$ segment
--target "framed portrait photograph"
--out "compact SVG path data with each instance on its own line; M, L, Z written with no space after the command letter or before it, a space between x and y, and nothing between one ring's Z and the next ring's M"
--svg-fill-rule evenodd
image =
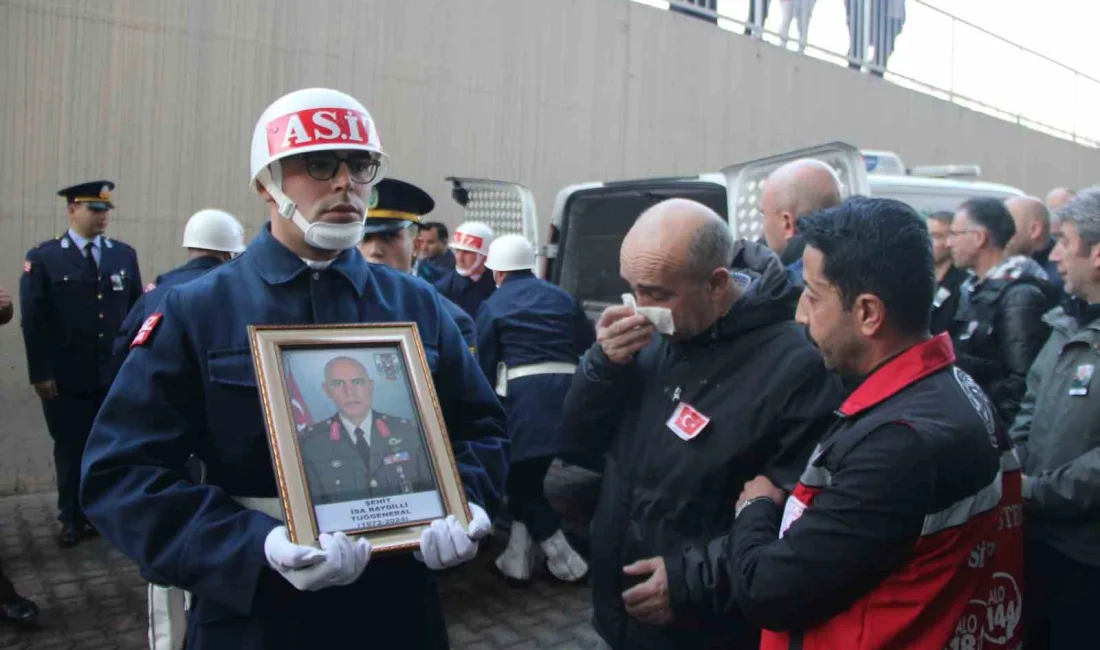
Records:
M261 395L272 458L289 536L294 543L317 546L320 534L340 531L351 536L366 536L376 554L418 549L421 532L434 520L452 514L466 527L471 516L415 322L326 326L249 326L250 340Z

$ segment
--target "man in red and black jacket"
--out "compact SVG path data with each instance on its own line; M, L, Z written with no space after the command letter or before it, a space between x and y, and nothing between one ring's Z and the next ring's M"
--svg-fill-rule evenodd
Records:
M1022 514L1019 466L990 402L970 377L954 366L953 346L946 335L928 336L929 313L935 287L929 236L924 222L910 207L896 201L858 197L799 222L807 244L804 256L805 289L797 312L828 363L854 386L789 499L764 476L748 482L738 502L732 534L726 543L695 551L714 555L716 575L729 580L731 591L746 618L764 627L761 650L843 648L928 650L1019 647L1022 637Z

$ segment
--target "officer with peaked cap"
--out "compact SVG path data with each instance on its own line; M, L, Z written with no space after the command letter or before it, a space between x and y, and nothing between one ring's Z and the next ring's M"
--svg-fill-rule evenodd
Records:
M47 427L54 444L54 457L57 480L59 517L62 527L57 543L64 548L76 545L83 537L94 532L86 520L78 502L81 457L91 426L110 385L111 346L121 322L143 291L136 253L130 246L106 236L114 182L103 180L79 184L59 190L58 194L66 199L70 228L58 238L41 243L26 254L20 285L21 321L31 384L42 402Z
M412 273L414 226L418 228L422 217L434 209L434 200L422 189L410 183L388 178L379 182L373 190L368 207L364 238L358 249L369 262L384 264L403 272ZM477 337L474 321L465 311L448 298L441 295L443 305L454 319L472 353L476 355Z
M358 252L371 187L384 175L387 160L371 115L358 100L332 89L308 88L280 97L263 112L253 129L250 186L269 219L241 256L171 290L142 326L98 416L85 452L80 498L91 520L107 539L136 563L145 579L191 593L186 649L272 650L385 645L380 630L400 636L402 647L441 648L449 642L435 572L472 560L491 527L489 514L499 503L509 451L502 408L434 291L408 274L366 262ZM249 325L311 325L416 322L472 517L468 523L453 515L419 526L419 552L372 556L370 541L339 533L319 535L318 547L292 543L283 515L250 347ZM187 474L186 461L192 453L206 464L205 480L198 484Z

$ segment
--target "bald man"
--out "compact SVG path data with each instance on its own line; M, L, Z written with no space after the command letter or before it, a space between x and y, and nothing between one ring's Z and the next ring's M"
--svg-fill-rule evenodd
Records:
M839 205L842 200L841 186L837 175L829 165L817 159L798 159L773 171L766 181L760 200L764 234L768 247L780 256L781 261L801 279L802 253L805 244L798 232L797 223L800 218L817 211Z
M759 635L721 595L725 586L711 582L717 557L700 549L725 549L741 484L760 472L791 488L841 396L819 353L792 318L800 293L779 260L761 245L734 240L728 225L709 208L677 198L658 204L641 215L622 243L619 272L634 292L637 306L668 310L674 329L659 336L648 316L625 305L606 309L597 322L597 341L583 357L566 398L562 424L567 450L606 458L606 467L591 530L590 571L596 629L610 648L667 649L718 647L734 649L758 647Z
M1032 258L1044 269L1051 286L1060 298L1063 293L1062 279L1058 272L1057 265L1050 261L1050 255L1057 243L1051 234L1051 214L1046 205L1036 197L1011 197L1004 202L1013 219L1016 231L1004 250L1007 255L1022 255Z

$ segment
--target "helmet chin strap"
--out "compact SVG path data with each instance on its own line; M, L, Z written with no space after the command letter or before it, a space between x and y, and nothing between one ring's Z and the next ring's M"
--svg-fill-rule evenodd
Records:
M477 261L472 266L467 269L460 269L456 264L455 269L457 274L463 277L468 277L474 274L475 269L481 268L483 274L486 270L482 264L486 258L486 256L479 253L477 255Z
M276 202L279 215L293 222L303 234L307 244L324 250L341 251L354 247L362 240L365 216L357 222L345 224L332 224L317 222L310 223L298 210L295 203L281 189L281 166L276 160L257 176L257 180Z

